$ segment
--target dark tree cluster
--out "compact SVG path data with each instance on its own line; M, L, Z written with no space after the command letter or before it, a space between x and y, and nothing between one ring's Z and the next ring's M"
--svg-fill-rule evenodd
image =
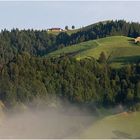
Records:
M55 48L56 36L51 34L48 34L47 31L41 30L43 31L29 30L22 30L14 29L10 31L5 30L1 31L0 36L0 59L1 63L6 63L10 60L16 55L19 53L26 52L27 52L31 55L36 56L42 56L44 55L53 48Z
M78 61L73 58L64 55L59 58L39 58L31 56L29 53L22 53L13 58L13 60L7 64L3 66L0 75L0 99L8 106L12 106L19 102L31 102L35 98L44 98L50 95L61 97L61 99L66 99L71 102L78 103L92 103L97 105L108 106L112 106L120 104L128 105L126 106L131 107L140 103L140 62L135 65L129 65L126 67L119 70L112 69L104 62L100 63L93 59L86 59Z

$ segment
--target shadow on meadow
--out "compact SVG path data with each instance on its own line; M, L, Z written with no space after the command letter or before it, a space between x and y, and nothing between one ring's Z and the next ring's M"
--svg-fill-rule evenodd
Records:
M124 132L122 132L118 130L114 130L113 132L112 130L113 134L115 134L116 137L113 138L117 138L118 140L118 138L123 139L131 139L133 137L129 134Z
M135 56L130 56L118 57L113 60L113 62L117 63L121 63L123 65L136 63L140 61L140 55L138 56L139 55Z

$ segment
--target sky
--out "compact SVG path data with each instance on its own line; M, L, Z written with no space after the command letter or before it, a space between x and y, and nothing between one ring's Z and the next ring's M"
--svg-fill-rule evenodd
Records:
M109 1L39 1L4 1L0 1L0 29L6 29L10 30L14 28L25 29L45 29L53 27L57 27L64 28L67 24L70 28L73 25L77 28L81 27L101 21L108 20L125 19L123 20L129 21L140 22L139 10L140 8L140 1L115 1L117 2Z

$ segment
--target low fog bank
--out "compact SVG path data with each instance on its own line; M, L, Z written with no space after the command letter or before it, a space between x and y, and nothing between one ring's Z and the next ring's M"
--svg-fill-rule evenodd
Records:
M80 138L80 135L91 125L98 119L102 116L102 113L96 109L95 107L89 107L74 105L66 101L65 102L61 100L60 100L56 102L50 102L47 106L43 100L36 100L30 104L22 104L18 105L13 109L6 111L3 116L0 120L0 138L19 138L17 139L24 138L24 139L33 138L31 139L40 138ZM117 108L111 110L111 112L121 110L120 107L115 107Z
M96 117L87 109L83 107L79 107L75 105L73 105L67 102L68 103L62 103L62 101L55 103L54 102L49 105L37 104L36 105L36 100L35 102L29 105L19 105L13 109L6 111L6 112L2 118L1 116L0 125L0 138L30 138L34 139L37 138L78 138L80 134L87 127L94 121Z
M39 110L34 111L30 110L32 111L25 111L24 113L20 113L10 116L6 116L6 117L2 122L0 126L0 137L3 138L59 138L76 137L80 131L92 122L93 118L90 116L71 116L65 115L65 114L58 111L50 110L39 111Z

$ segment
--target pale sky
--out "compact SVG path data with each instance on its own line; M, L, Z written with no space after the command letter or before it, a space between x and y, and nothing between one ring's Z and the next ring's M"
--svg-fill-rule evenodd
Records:
M26 29L30 28L37 29L45 29L53 27L59 27L64 28L67 24L70 28L73 24L76 28L84 26L100 21L107 20L124 19L128 21L131 21L140 22L140 1L134 2L133 0L132 2L122 1L115 2L111 1L110 2L104 1L60 1L62 2L54 1L51 2L47 1L38 2L36 1L22 1L24 2L18 1L14 2L6 1L4 2L0 1L0 29L4 29L5 28L9 30L13 28Z

